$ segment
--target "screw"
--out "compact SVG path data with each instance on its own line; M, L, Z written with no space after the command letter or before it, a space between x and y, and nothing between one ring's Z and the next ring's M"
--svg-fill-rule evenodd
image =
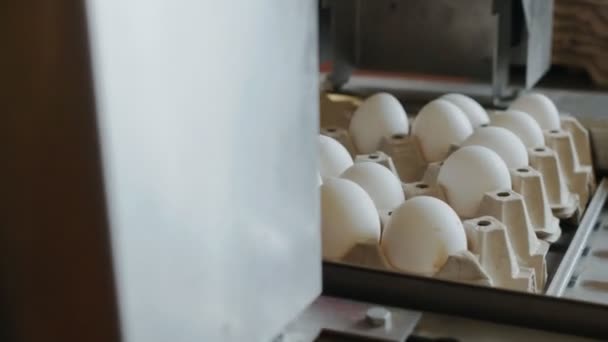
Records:
M568 288L573 288L578 280L578 275L573 275L569 280L568 284L567 285Z
M371 326L376 327L386 326L389 321L390 321L391 317L391 312L383 307L373 307L368 309L366 313L366 320Z

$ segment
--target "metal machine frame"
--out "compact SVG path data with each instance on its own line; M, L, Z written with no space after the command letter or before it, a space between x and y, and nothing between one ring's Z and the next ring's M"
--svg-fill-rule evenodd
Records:
M531 89L550 67L553 0L470 0L455 2L447 0L392 0L370 1L363 0L349 1L322 1L325 21L321 27L321 61L332 61L332 71L328 78L331 89L338 90L348 81L355 69L386 70L409 73L413 75L463 79L467 82L479 82L491 84L494 103L498 104L516 95L511 85ZM523 66L525 70L524 79L514 83L512 66Z

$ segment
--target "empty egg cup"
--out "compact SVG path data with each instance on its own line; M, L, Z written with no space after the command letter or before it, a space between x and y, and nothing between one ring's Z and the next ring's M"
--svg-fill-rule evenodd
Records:
M320 110L321 114L320 119L320 127L332 127L348 129L354 111L360 106L363 101L357 97L348 95L333 93L328 93L322 92L320 95Z

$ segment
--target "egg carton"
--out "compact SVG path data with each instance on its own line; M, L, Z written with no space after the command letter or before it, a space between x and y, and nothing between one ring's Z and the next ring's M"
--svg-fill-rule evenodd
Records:
M485 218L476 220L467 220L463 222L473 259L467 253L450 256L444 265L434 276L443 279L478 284L493 285L520 291L541 292L546 280L545 256L548 249L548 243L539 242L529 221L524 198L510 189L508 193L503 191L497 194L487 193L479 210L479 216L491 216L496 218ZM382 254L382 251L363 243L347 253L340 261L365 266L397 271L396 267L391 267ZM429 183L419 182L404 184L404 192L409 198L422 195L432 196L446 201L441 186L436 185L437 174L441 163L431 163L425 175ZM514 182L522 189L530 191L543 186L539 173L529 170L520 170L521 175L512 172L512 177L519 180ZM362 155L355 157L355 163L374 162L396 172L390 157L381 152L368 155ZM389 224L391 217L391 210L379 210L378 214L382 230ZM491 222L490 227L483 226L486 221Z
M560 219L570 219L577 224L588 201L597 186L593 172L589 134L576 118L566 114L560 114L561 129L544 131L546 146L529 149L530 166L542 174L547 199L554 215ZM361 103L361 99L349 95L321 94L321 117L322 133L341 141L354 158L358 153L348 133L349 122L353 113ZM380 149L391 157L401 181L406 183L418 181L424 178L430 165L424 160L416 136L398 134L383 139ZM556 238L555 233L548 234L547 226L534 224L543 237ZM533 218L534 223L539 221Z
M320 131L321 134L334 138L344 146L354 159L360 156L365 156L376 155L379 153L383 153L391 157L397 175L402 182L412 182L420 180L423 176L429 165L424 159L418 143L416 137L409 135L403 135L399 134L383 139L379 152L363 155L358 152L347 129L340 127L323 127Z
M579 209L581 204L580 199L575 193L571 191L567 184L564 173L560 164L560 157L556 151L545 146L533 148L528 150L530 165L541 174L546 192L549 205L554 215L561 219L566 219L574 217Z
M475 218L463 221L470 246L470 251L477 255L482 262L484 268L497 285L517 290L529 291L529 286L534 285L532 292L541 292L546 282L547 276L546 254L548 253L549 243L538 238L529 216L524 197L510 189L506 189L486 193ZM418 196L432 196L445 201L445 193L440 185L418 182L405 184L404 189L407 198ZM477 225L482 221L487 221L491 224Z
M512 188L503 191L486 192L475 218L463 221L469 246L469 252L451 256L435 277L444 279L496 286L517 290L541 293L547 280L546 256L550 243L557 240L561 234L558 218L578 221L595 187L588 131L574 118L562 115L560 119L560 129L543 131L545 146L528 150L529 166L509 170ZM422 156L420 145L415 136L400 134L385 137L380 144L379 151L364 155L359 155L348 133L349 120L357 106L351 102L348 107L341 103L340 111L330 120L321 120L323 125L336 125L332 127L324 126L322 133L333 137L344 145L354 157L355 162L375 162L385 166L402 180L406 198L425 195L445 200L444 192L437 180L442 162L427 163ZM380 247L358 246L342 258L344 262L384 269L393 269L383 256ZM388 212L380 212L380 217L383 227L391 220ZM452 152L459 147L452 146Z
M510 170L511 180L513 185L512 189L523 197L524 203L527 209L528 217L533 230L538 237L550 243L555 242L561 235L560 221L552 213L546 193L542 174L531 167L526 167ZM406 198L420 192L427 195L443 199L443 194L439 187L435 186L442 162L436 162L428 164L420 182L403 183ZM387 167L399 177L398 171L392 161L392 158L382 152L378 152L373 154L355 156L355 162L376 162Z
M562 176L562 181L572 197L576 197L574 211L571 215L561 214L560 209L554 210L557 217L564 218L571 218L578 223L591 196L595 190L597 185L592 165L592 159L589 132L582 126L578 120L571 116L563 114L560 117L561 129L555 130L544 130L544 134L546 146L555 152L560 173ZM573 207L565 207L571 211Z
M554 216L547 194L543 174L532 167L522 167L510 170L512 189L523 197L524 201L531 224L537 236L543 240L551 243L557 241L561 235L560 220ZM429 163L421 182L415 182L416 187L425 186L422 184L436 184L439 172L442 162ZM453 146L454 150L458 147Z
M512 190L519 194L523 197L524 202L530 223L537 237L550 243L557 241L561 235L560 221L553 213L551 209L546 190L543 175L532 167L521 167L523 168L511 169L510 171L512 186Z
M354 161L355 163L360 162L372 162L377 163L387 168L399 179L399 173L394 163L392 158L382 151L378 151L378 152L370 154L358 155L355 156Z
M484 245L483 241L492 241L487 245L471 251L480 256L480 260L515 260L518 266L506 268L500 265L485 265L492 278L501 280L495 282L500 286L520 290L529 291L529 285L534 283L534 291L541 291L546 281L547 274L545 257L549 246L547 242L537 240L540 237L554 243L561 234L558 219L553 216L547 201L541 174L537 171L530 167L509 170L514 188L504 191L486 193L479 210L477 216L491 216L497 219L503 226L493 223L490 230L481 230L485 233L493 234L494 238L481 237L476 230L467 229L467 235L469 239L478 242L472 246ZM403 185L406 198L424 195L436 197L445 201L445 196L441 186L437 184L437 176L442 163L436 162L430 164L421 182L406 183ZM368 159L368 156L358 156L357 161L375 161L380 163L379 159ZM391 165L390 158L383 154L383 165ZM496 234L503 234L505 238L496 240ZM384 225L388 219L385 215L381 215ZM496 233L499 229L503 229L503 233ZM497 255L487 255L487 253L497 253ZM462 223L467 227L467 220ZM472 236L475 231L476 237ZM535 275L532 279L530 274Z
M545 196L554 215L561 219L571 218L577 223L596 187L595 179L591 162L590 147L587 130L573 117L562 117L562 130L548 130L544 132L547 146L534 148L528 150L530 166L540 173L545 190ZM398 135L383 139L380 150L390 156L401 181L406 183L418 181L428 176L429 169L434 163L427 163L422 156L417 139L413 136ZM342 128L322 129L322 133L332 137L341 142L353 156L357 157L357 152L347 130ZM542 224L537 226L541 232L546 230Z
M478 218L464 221L463 225L466 233L469 250L459 252L449 256L443 266L432 277L445 280L485 286L494 286L513 290L529 292L538 292L539 290L536 279L536 272L534 268L522 266L518 263L517 257L510 244L510 240L505 225L495 218L490 216L483 216ZM358 243L341 258L335 261L359 266L395 272L403 272L390 264L378 243ZM383 228L388 224L390 216L385 212L380 215Z
M462 251L452 255L448 256L447 260L438 272L431 277L440 279L470 284L488 286L494 286L492 279L482 266L475 255L468 251ZM359 243L352 247L341 259L335 260L339 262L363 267L400 273L405 273L392 266L385 256L379 244L363 243Z
M332 93L326 93L322 92L320 95L320 126L323 127L348 129L354 111L359 107L363 100L354 96Z
M465 220L463 223L467 237L468 248L470 252L477 256L478 260L482 267L490 276L495 286L504 288L529 292L537 292L536 272L533 268L520 266L510 241L506 227L502 222L491 216L483 216L475 219Z
M427 169L429 164L424 159L420 146L416 137L411 135L396 134L389 138L384 138L381 143L380 150L390 156L393 160L402 182L414 182L420 180L423 176Z
M354 159L358 154L353 142L347 129L340 127L328 127L326 128L321 128L320 132L321 134L332 138L338 141L344 146L351 156Z

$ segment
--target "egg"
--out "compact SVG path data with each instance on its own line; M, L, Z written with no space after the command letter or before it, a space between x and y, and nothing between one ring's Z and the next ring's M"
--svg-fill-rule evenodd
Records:
M477 145L487 147L498 154L509 168L518 168L528 166L529 162L527 149L519 137L512 132L504 128L498 127L482 127L477 130L461 144L461 147Z
M524 112L516 110L508 110L503 112L498 112L491 116L491 125L494 126L506 128L518 136L527 148L533 148L543 146L545 145L544 135L541 128L536 121L528 114Z
M393 96L387 93L378 93L365 100L356 110L351 119L349 127L349 132L358 151L362 154L367 154L372 153L378 150L383 138L389 138L395 135L407 135L409 132L409 125L406 113L400 102Z
M543 130L548 130L559 129L561 125L560 122L559 113L554 103L545 95L537 93L523 94L515 100L509 107L509 109L522 111L532 116Z
M452 208L442 201L436 198L425 196L418 196L404 202L398 209L394 211L381 239L381 248L388 262L394 267L401 271L431 276L438 272L442 268L449 256L458 252L467 250L467 243L465 231L459 218Z
M418 140L424 157L427 162L434 162L441 161L446 158L450 150L452 144L459 144L467 138L473 132L473 128L466 115L457 106L446 100L441 99L437 99L424 106L418 114L413 124L412 133Z
M330 259L340 259L352 248L359 243L367 243L378 244L380 237L380 220L377 210L368 194L357 184L349 180L337 178L328 178L321 187L321 211L322 245L323 257Z
M467 96L460 94L453 93L441 96L441 98L450 102L460 108L470 121L471 125L475 128L488 124L490 121L489 117L486 111L478 102Z
M405 199L404 194L400 180L386 167L373 162L357 162L343 173L340 177L352 181L361 186L370 196L378 210L391 210L397 207L403 203Z
M323 135L319 135L319 170L322 180L331 177L338 177L348 168L354 164L352 158L344 146L336 140L330 137Z
M442 187L448 203L462 219L466 219L475 217L485 193L498 190L510 190L512 186L509 171L506 164L498 154L484 146L467 146L459 149L451 154L444 162L439 171L438 178L438 184Z

